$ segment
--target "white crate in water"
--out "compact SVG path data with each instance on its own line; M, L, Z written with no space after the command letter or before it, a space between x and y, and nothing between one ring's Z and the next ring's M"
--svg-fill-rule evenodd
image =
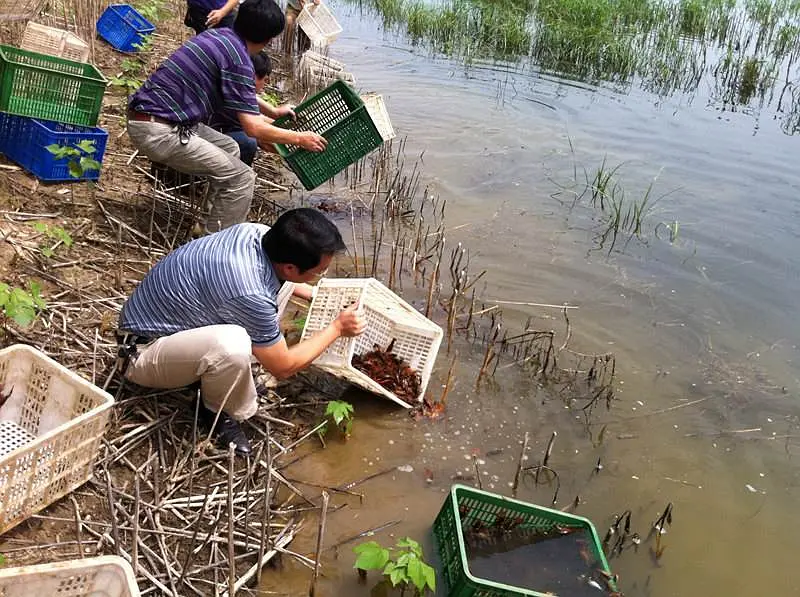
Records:
M0 407L0 534L72 491L90 478L114 401L111 396L34 348L24 345L14 345L0 351L0 383L3 395L8 397Z
M20 46L22 49L75 61L80 62L87 62L90 52L89 45L76 35L70 32L36 23L31 21L27 23Z
M407 408L413 406L384 388L352 365L352 356L367 353L378 347L385 350L394 340L392 352L420 374L421 382L420 394L416 400L421 401L428 384L443 336L442 328L427 318L385 286L373 278L355 279L320 279L306 319L302 339L310 337L327 327L347 306L358 303L360 313L365 317L366 329L362 335L352 338L339 338L314 361L314 365L370 391L382 395Z
M328 7L322 1L317 5L311 1L307 1L296 19L297 24L309 38L312 45L317 47L329 45L337 39L338 35L342 32L342 28L337 21Z
M344 70L344 64L319 53L312 51L307 51L302 56L298 63L295 74L298 81L302 86L310 88L325 88L337 80L341 80L353 86L356 80L352 74Z
M387 111L382 95L375 93L368 93L361 96L362 101L364 101L366 109L383 140L386 141L393 139L396 135Z
M140 593L131 568L127 561L118 556L102 556L97 557L30 566L0 569L0 596L9 597L51 596L58 597L139 597Z

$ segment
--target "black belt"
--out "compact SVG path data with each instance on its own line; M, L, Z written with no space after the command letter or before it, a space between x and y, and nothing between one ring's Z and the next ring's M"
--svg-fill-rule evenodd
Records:
M123 346L132 346L149 343L155 339L147 336L139 335L129 332L117 332L116 335L118 345Z
M116 335L118 345L117 358L117 367L123 377L123 379L132 358L136 356L137 352L137 346L150 343L154 338L136 334L130 332L118 331Z

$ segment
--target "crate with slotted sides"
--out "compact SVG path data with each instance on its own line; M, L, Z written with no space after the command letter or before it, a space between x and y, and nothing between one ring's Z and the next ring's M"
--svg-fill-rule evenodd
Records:
M448 597L544 597L555 594L564 595L588 596L614 593L617 589L594 525L586 518L509 498L456 483L451 489L433 525L433 538L439 559L440 577ZM530 585L514 584L509 578L531 579ZM582 571L578 574L569 565L576 562ZM550 545L548 558L541 549Z
M92 65L29 51L5 45L0 45L0 111L16 115L85 126L96 126L107 81L100 71Z
M79 62L87 62L90 52L89 45L76 35L70 32L30 21L27 25L20 45L21 49L63 58Z
M312 152L295 145L275 144L276 149L307 190L311 190L328 180L381 145L383 140L364 103L355 91L343 81L337 81L295 108L296 117L284 116L274 122L275 126L298 131L312 131L324 137L329 143L323 152Z
M343 30L326 4L322 2L315 4L312 2L306 2L303 8L297 17L296 21L298 25L308 37L313 46L325 46L334 42Z
M45 595L51 595L59 597L139 597L140 593L130 564L120 556L99 556L90 558L27 566L0 569L0 596L5 597L25 597Z
M343 309L356 303L365 320L365 331L361 335L351 338L340 337L314 361L314 365L365 389L388 398L409 409L422 400L430 378L443 335L442 328L430 320L374 278L353 279L323 279L317 284L314 296L306 318L302 339L306 339L323 330L335 320ZM368 353L376 348L389 351L419 375L419 394L409 400L404 400L355 367L353 363L354 358Z
M326 55L308 49L301 57L296 68L295 77L302 86L316 90L327 87L338 80L343 81L351 86L355 85L355 79L352 73L346 71L343 63L333 59Z
M0 535L80 486L90 478L113 405L113 398L108 394L34 348L24 345L13 345L0 351L0 502Z
M102 14L97 22L97 31L100 36L116 49L125 52L138 52L137 46L142 43L145 36L152 34L155 30L155 26L131 6L126 4L111 4Z
M100 173L100 168L86 168L87 162L82 158L88 158L101 164L109 135L104 129L96 127L85 127L0 113L0 153L21 166L44 182L62 182L86 180L98 180ZM75 152L70 156L58 157L47 148L52 145L69 148Z
M382 95L375 93L368 93L361 96L372 119L383 140L386 141L393 139L396 135L392 124Z

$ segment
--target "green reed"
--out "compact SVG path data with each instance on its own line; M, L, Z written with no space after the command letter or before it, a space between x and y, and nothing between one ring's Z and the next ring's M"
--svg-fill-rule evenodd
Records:
M703 79L731 71L733 63L738 63L737 93L731 100L741 103L766 94L775 82L775 72L785 67L788 80L796 75L791 69L800 54L800 0L711 0L445 0L435 3L418 0L345 0L371 8L379 13L387 26L436 52L463 58L468 61L483 58L501 58L507 62L534 62L540 69L593 83L626 88L635 82L644 88L662 96L677 92L693 93ZM727 48L735 48L732 62Z

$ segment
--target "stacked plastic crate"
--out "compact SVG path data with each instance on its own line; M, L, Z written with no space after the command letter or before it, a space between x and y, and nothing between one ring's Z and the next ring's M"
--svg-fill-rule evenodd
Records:
M97 126L106 80L100 71L88 61L88 45L71 33L29 22L21 47L0 44L0 152L43 181L97 180L108 136L107 132Z

